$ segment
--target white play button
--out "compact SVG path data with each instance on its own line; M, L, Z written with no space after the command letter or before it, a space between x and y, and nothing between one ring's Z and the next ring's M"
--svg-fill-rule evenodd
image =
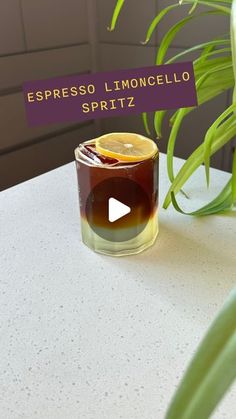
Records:
M146 191L136 182L126 177L122 177L115 175L113 178L109 172L109 177L95 185L91 190L86 200L85 213L87 221L91 229L99 236L103 239L112 242L125 242L132 239L137 236L143 231L152 215L153 193L149 196ZM83 188L83 194L87 189Z
M108 205L108 218L110 222L113 222L121 218L127 214L131 212L131 208L118 200L114 198L109 198Z

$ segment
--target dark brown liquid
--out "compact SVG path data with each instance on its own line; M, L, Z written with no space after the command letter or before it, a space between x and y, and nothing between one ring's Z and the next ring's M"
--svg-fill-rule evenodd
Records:
M107 213L107 200L112 191L111 196L132 208L131 214L127 217L125 227L131 227L144 223L155 213L158 203L158 160L157 155L147 160L133 163L120 162L115 159L100 155L93 144L86 145L86 143L80 148L80 161L76 161L80 196L80 204L81 216L86 218L86 205L88 198L93 202L93 195L91 198L91 193L95 193L94 202L96 197L96 211L91 209L89 218L91 223L108 228L117 229L122 228L123 222L122 218L111 225L108 220ZM99 189L99 196L97 195L96 188L102 181L104 185L108 184L109 188L104 187ZM131 182L126 184L122 179L129 179ZM134 187L130 188L132 181L134 182ZM144 193L140 193L140 187Z

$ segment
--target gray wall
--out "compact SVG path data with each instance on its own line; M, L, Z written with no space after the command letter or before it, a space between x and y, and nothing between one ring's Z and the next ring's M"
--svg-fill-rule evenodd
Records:
M147 27L159 8L173 1L145 0L145 4L136 0L130 0L126 2L118 22L117 29L111 33L107 29L116 0L43 0L36 2L29 0L5 0L0 3L0 154L0 186L1 190L73 160L73 150L78 143L84 140L109 131L125 131L144 132L140 116L110 118L85 123L53 125L44 127L28 128L26 120L21 86L24 81L79 73L145 66L154 64L157 47L166 29L181 16L181 9L170 14L163 22L148 46L141 46L140 41L144 40ZM209 125L219 113L223 111L231 99L224 93L214 101L193 113L186 119L177 144L176 155L186 157L201 140L204 133ZM201 22L201 31L197 22L182 31L173 45L171 53L181 51L196 42L203 41L221 33L227 32L229 23L226 18L211 16ZM225 151L218 154L214 160L214 165L225 170L230 169L232 151L230 145ZM165 152L168 132L168 120L166 120L164 134L159 146Z
M6 0L0 2L0 186L1 190L73 160L73 150L78 143L95 135L95 127L93 121L83 124L70 124L52 125L43 127L29 128L26 121L22 91L22 83L28 80L39 79L91 71L90 36L88 21L87 0L43 0L39 1L25 0Z

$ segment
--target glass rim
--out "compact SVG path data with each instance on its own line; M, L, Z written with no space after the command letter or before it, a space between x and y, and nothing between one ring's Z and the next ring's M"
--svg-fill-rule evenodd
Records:
M75 161L85 164L86 166L99 168L102 169L112 169L131 168L144 163L151 160L156 160L159 156L159 150L157 146L157 151L154 155L147 159L142 160L135 162L119 162L124 164L117 165L117 163L114 163L114 165L103 164L97 163L94 161L90 163L90 161L80 157L81 154L82 156L81 149L80 151L82 145L85 144L94 143L97 138L103 137L103 135L89 140L87 140L81 143L74 149ZM145 137L139 134L135 133L126 133L120 132L118 133L111 133L114 134L136 134L134 135Z

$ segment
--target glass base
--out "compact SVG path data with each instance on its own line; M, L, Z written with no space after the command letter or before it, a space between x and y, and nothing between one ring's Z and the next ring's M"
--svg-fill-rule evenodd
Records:
M81 223L82 239L84 244L95 252L115 257L131 255L137 254L145 250L154 244L156 240L159 231L158 226L158 218L156 213L154 216L150 218L146 226L142 232L133 238L129 240L120 242L115 242L106 240L101 237L94 232L91 228L86 220L82 218Z

